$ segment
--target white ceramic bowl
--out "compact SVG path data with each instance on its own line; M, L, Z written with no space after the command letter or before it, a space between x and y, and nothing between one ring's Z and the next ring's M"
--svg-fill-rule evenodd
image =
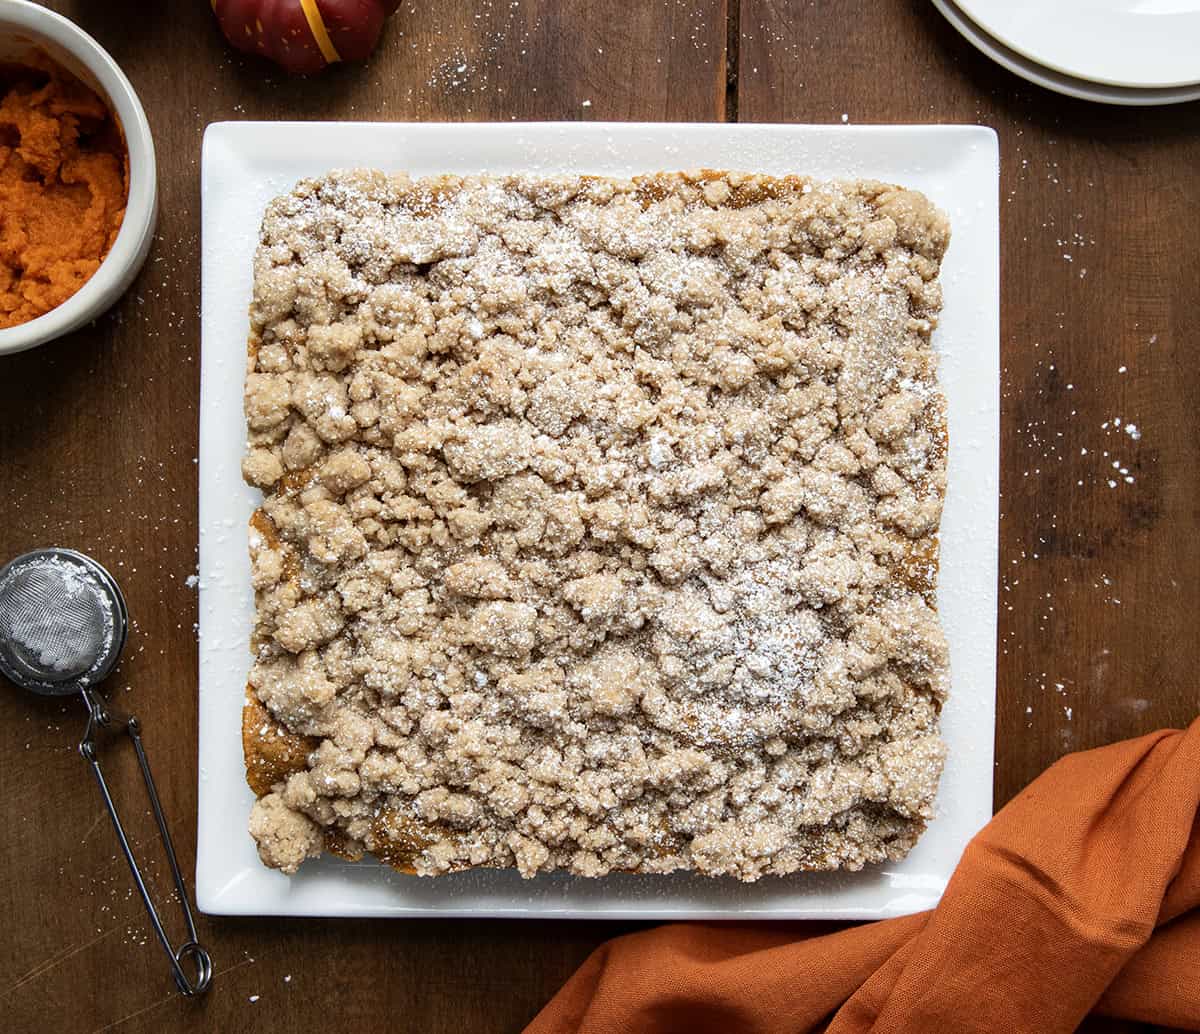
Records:
M96 272L74 295L49 312L26 323L0 331L0 355L26 350L60 337L101 315L126 291L144 263L153 237L157 213L156 161L150 129L141 104L131 84L110 55L94 39L68 19L26 0L0 0L0 62L21 62L39 50L91 87L109 105L122 129L129 154L129 186L126 212L115 242Z

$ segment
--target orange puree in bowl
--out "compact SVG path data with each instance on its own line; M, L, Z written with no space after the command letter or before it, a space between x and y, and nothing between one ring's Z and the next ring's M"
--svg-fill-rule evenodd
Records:
M36 64L0 67L0 329L15 326L44 314L69 298L94 274L116 238L124 213L127 194L127 150L113 115L97 94L57 65L40 59Z

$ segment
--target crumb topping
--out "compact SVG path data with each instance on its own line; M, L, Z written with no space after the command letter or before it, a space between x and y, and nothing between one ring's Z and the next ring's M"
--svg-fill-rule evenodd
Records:
M907 853L931 816L943 755L937 720L948 683L947 649L935 612L937 533L945 487L945 418L930 338L942 302L936 274L950 234L946 219L920 194L876 182L825 183L724 173L663 174L631 180L532 176L411 179L355 170L306 181L268 206L256 261L246 399L246 479L265 494L249 535L257 608L249 691L256 710L244 743L260 797L250 821L264 863L290 872L324 847L356 857L365 849L404 870L431 875L479 865L598 874L686 869L747 880L804 869L854 868ZM265 750L288 765L252 763Z

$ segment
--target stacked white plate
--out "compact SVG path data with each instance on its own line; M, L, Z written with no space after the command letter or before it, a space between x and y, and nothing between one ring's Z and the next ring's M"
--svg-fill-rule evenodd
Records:
M934 5L968 41L1010 71L1048 89L1083 99L1120 105L1158 105L1200 99L1200 0L957 0L933 0Z

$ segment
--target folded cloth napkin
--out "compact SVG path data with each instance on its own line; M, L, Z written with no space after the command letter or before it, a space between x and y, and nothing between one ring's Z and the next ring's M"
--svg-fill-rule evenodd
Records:
M528 1027L526 1034L698 1034L709 1031L724 1034L899 1032L1037 1034L1074 1031L1090 1012L1190 1030L1200 1026L1200 718L1186 731L1166 731L1066 757L1055 764L998 813L968 846L937 908L930 912L828 932L811 924L734 925L672 924L618 938L598 948Z

